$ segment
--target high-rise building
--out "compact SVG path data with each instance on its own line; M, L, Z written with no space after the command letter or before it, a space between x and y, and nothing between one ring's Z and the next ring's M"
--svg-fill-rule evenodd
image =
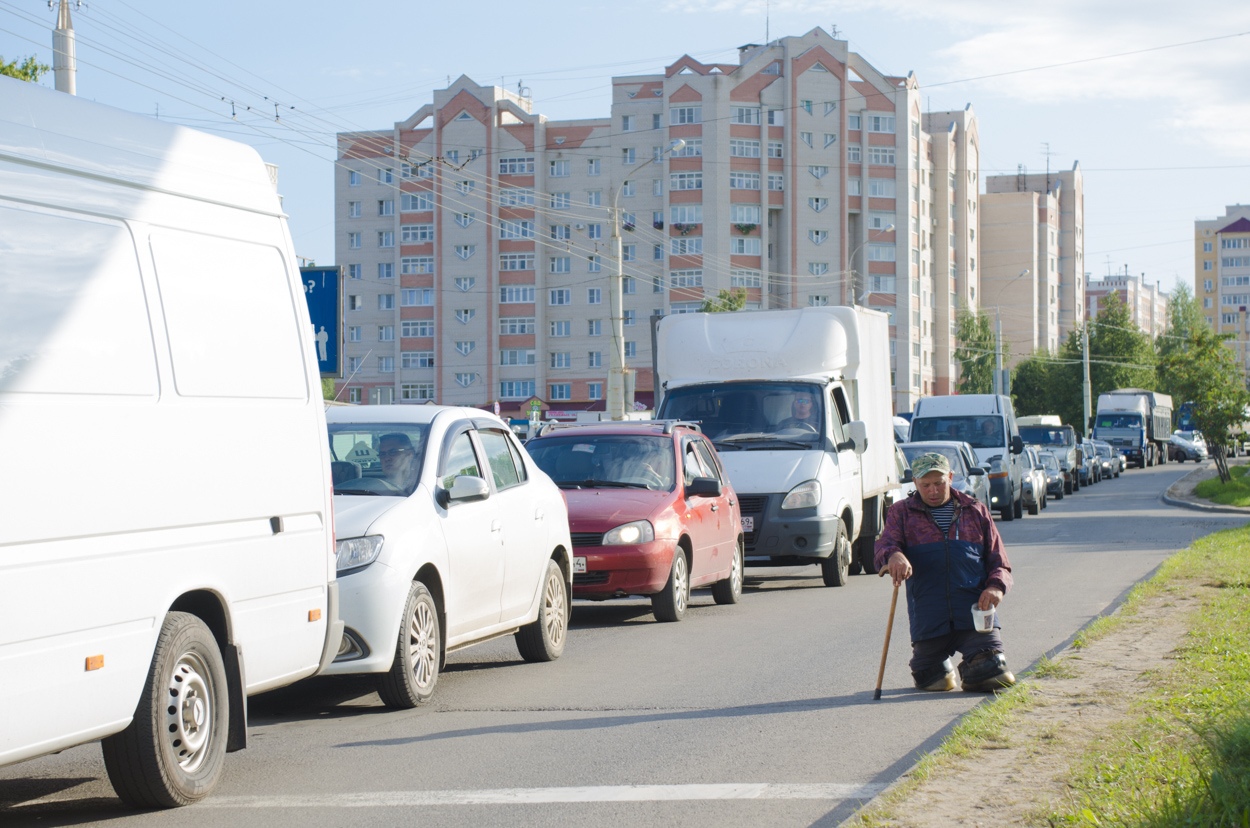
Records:
M1250 252L1250 205L1228 205L1224 216L1213 219L1195 221L1195 298L1202 306L1207 322L1216 332L1234 335L1228 344L1237 354L1239 362L1250 379Z
M1125 272L1088 280L1086 289L1087 319L1094 320L1105 305L1109 294L1115 293L1123 305L1128 309L1131 320L1140 330L1153 338L1165 332L1169 322L1169 298L1157 282L1153 283L1147 282L1144 274L1137 276Z
M408 118L383 131L341 134L336 179L336 253L345 273L346 399L364 402L396 401L483 405L498 401L505 415L520 415L536 402L550 416L603 406L613 339L610 279L616 268L610 240L618 218L622 237L624 352L643 408L653 401L650 317L692 311L724 291L744 291L747 309L863 303L890 315L897 411L909 411L917 397L950 389L952 303L975 301L977 138L972 110L923 116L916 78L886 76L818 28L804 35L740 47L739 64L705 64L685 56L657 74L613 78L609 118L555 122L533 112L527 93L480 86L463 76Z
M1054 353L1070 333L1084 323L1085 301L1083 177L1078 161L1071 170L1041 174L986 176L980 221L983 234L981 245L983 262L981 307L992 310L1001 318L1005 341L1011 342L1011 365L1039 350Z

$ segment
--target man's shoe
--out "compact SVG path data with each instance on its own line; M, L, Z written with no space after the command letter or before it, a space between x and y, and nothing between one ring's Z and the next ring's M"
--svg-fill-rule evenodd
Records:
M1007 669L1006 657L1002 652L983 651L976 654L960 665L960 673L962 680L962 690L969 692L990 692L1011 687L1016 683L1014 675Z
M948 691L954 689L956 685L954 668L949 658L942 663L918 672L912 673L916 688L921 690L935 692Z

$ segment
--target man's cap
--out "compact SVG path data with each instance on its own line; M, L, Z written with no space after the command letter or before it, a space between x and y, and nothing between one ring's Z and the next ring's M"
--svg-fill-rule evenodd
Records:
M913 460L911 464L913 478L918 479L931 472L938 471L945 473L950 473L951 469L948 458L942 453L933 452L920 455Z

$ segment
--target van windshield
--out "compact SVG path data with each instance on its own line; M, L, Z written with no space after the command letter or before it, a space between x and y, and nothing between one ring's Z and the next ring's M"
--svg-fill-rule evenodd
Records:
M976 448L1003 448L1006 442L1002 417L997 415L984 416L952 416L914 419L910 436L911 442L926 441L965 441Z
M1045 446L1072 446L1075 442L1073 430L1048 426L1019 426L1019 432L1023 442L1030 445Z
M427 441L428 425L409 423L328 423L332 475L335 495L389 496L405 497L411 494L418 484Z
M719 448L753 448L806 450L822 444L826 416L820 386L811 383L783 382L734 383L680 387L666 393L659 418L699 421L703 430Z

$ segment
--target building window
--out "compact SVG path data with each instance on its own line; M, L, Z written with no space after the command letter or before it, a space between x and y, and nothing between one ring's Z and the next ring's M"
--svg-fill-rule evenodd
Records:
M531 335L536 332L535 317L500 317L500 335Z
M501 399L525 399L535 396L535 380L512 380L510 381L501 381L499 385L500 391L499 395Z
M478 379L478 374L471 372L459 372L455 374L455 380L457 384L463 387L471 386Z
M513 285L511 286L501 286L499 290L500 299L500 303L531 303L535 302L536 288L531 285Z
M434 334L434 324L432 320L405 320L401 322L401 336L406 338L419 337L432 337Z
M867 128L869 132L884 133L895 134L895 116L868 115L867 118Z
M626 132L635 131L636 125L637 115L622 115L622 131Z
M829 264L824 262L810 262L808 266L809 274L817 276L824 275L829 272Z
M635 196L636 192L635 184L631 181L624 181L621 187L621 197L631 198Z
M499 159L499 175L532 175L535 171L535 163L533 155L528 157L505 157Z
M784 114L784 110L768 110L768 125L773 126L784 126L785 122Z
M378 216L394 216L394 201L390 199L378 201Z
M401 242L406 244L430 242L434 241L435 236L433 224L411 224L407 225L401 225Z
M768 141L768 157L771 158L780 159L784 157L784 146L782 142L778 141Z
M636 154L636 148L632 147L622 148L622 160L625 165L633 165L637 163Z
M467 292L471 290L475 287L476 281L476 277L456 277L454 281L455 287L462 292Z
M528 365L536 364L536 356L534 350L520 349L506 349L500 351L500 365L505 366Z
M532 221L522 220L517 221L507 220L500 220L500 239L504 240L521 239L533 239L535 235L534 224Z
M587 159L587 174L590 176L597 176L601 175L601 159L597 158Z
M869 178L869 197L884 197L893 198L896 194L896 181L892 178Z
M808 307L821 307L830 305L828 295L808 295Z
M761 121L761 110L757 107L731 107L731 123L737 124L760 125Z
M670 273L670 284L673 289L694 288L701 288L703 285L703 271L700 269L690 269L686 270L675 270Z
M504 272L517 271L529 271L534 269L535 254L531 253L508 253L500 255L500 259L499 270Z
M348 218L360 218L362 215L362 202L358 201L352 201L348 203Z
M602 352L598 351L592 351L588 353L588 367L593 368L603 368L603 363Z
M703 241L702 237L675 237L670 240L670 254L674 256L687 255L702 255L703 251Z
M588 336L596 337L602 335L602 319L592 319L587 320L588 330Z
M359 295L349 295L347 298L347 310L363 310L363 297Z
M838 137L836 133L824 133L823 140L824 147L827 148L837 142Z
M504 187L500 189L500 207L536 206L536 197L535 192L532 188L516 187Z
M768 190L775 192L779 192L784 190L784 175L777 173L770 173L768 176Z
M553 306L562 305L571 305L571 289L567 288L553 289L549 291L549 304Z
M349 249L357 249L361 248L361 233L357 232L348 232L348 245Z
M809 240L813 243L817 245L823 244L829 237L829 232L826 230L819 230L813 229L808 231Z
M378 245L379 248L394 248L394 231L381 231L377 233Z
M394 303L395 299L394 294L389 293L378 294L378 310L393 310L395 306Z
M401 400L418 402L430 401L435 399L433 383L401 383Z
M588 262L588 272L595 273L601 271L601 258L597 255L592 255L587 256Z
M731 255L760 255L761 251L761 240L757 237L744 237L736 236L731 239Z
M800 140L806 145L813 148L813 132L801 131L799 135Z
M828 207L829 199L821 197L813 197L808 199L808 204L811 209L816 212L819 213Z
M670 220L673 225L689 225L702 224L703 220L703 209L702 205L672 205L670 208Z
M553 369L566 369L571 367L571 354L568 352L553 352L549 354L550 367Z
M637 357L637 343L634 341L626 341L624 344L624 349L625 357L629 358L633 358Z
M626 295L632 295L637 293L637 280L631 276L624 276L622 279L622 293Z
M1212 242L1206 241L1208 242L1203 242L1203 252L1208 253L1213 252L1213 246Z
M407 307L414 306L432 306L434 292L432 288L428 288L414 289L406 288L401 290L401 306Z
M349 264L347 267L348 278L354 280L358 280L362 279L362 266L359 264Z
M401 274L405 275L424 274L432 274L434 271L434 256L414 256L412 257L401 257Z
M424 212L433 210L434 204L434 200L431 194L423 192L421 193L405 193L401 194L401 209L405 212Z
M867 246L868 260L871 261L892 262L896 261L896 247L891 244L870 244Z
M702 171L694 171L692 172L680 172L670 174L670 190L674 191L687 190L702 190Z
M670 125L677 125L701 123L701 106L690 106L688 107L680 107L670 108Z
M463 324L467 324L476 316L476 310L471 308L463 309L456 309L454 314L457 321Z
M760 142L758 140L736 139L730 139L730 153L732 157L755 158L759 158L761 150Z
M393 169L386 168L377 170L377 179L380 184L391 184L394 182Z
M672 314L677 315L700 312L702 306L702 302L674 302L670 305Z
M760 271L748 270L730 270L731 282L731 287L740 288L758 288L762 287L762 277Z
M476 346L476 341L456 341L454 346L456 351L462 355L467 356L475 350Z
M567 383L553 383L548 386L550 393L549 399L555 401L566 401L571 400L571 384Z
M395 358L392 356L379 356L378 361L378 373L394 373L395 369Z
M679 150L672 153L672 157L702 157L703 142L701 138L686 139L685 145Z
M631 262L636 260L636 244L626 244L622 246L622 262Z
M401 367L405 369L422 369L435 367L434 356L434 351L405 351L401 353Z
M591 382L587 384L588 396L589 400L598 400L603 399L603 382Z
M896 162L895 148L889 147L869 146L869 165L881 165L894 166Z
M587 289L587 303L593 305L602 304L602 288L594 287Z
M571 335L571 321L567 320L551 320L549 328L549 335L552 337L567 337Z
M348 326L348 342L358 342L362 341L362 328L359 326Z
M553 160L549 162L549 177L569 177L571 169L571 164L569 160Z
M730 189L760 190L760 175L758 172L730 171Z
M348 173L348 185L352 187L360 186L361 180L360 172L355 170L350 170Z
M476 249L476 245L468 244L462 244L453 246L453 251L457 257L463 260L467 260L475 254Z

